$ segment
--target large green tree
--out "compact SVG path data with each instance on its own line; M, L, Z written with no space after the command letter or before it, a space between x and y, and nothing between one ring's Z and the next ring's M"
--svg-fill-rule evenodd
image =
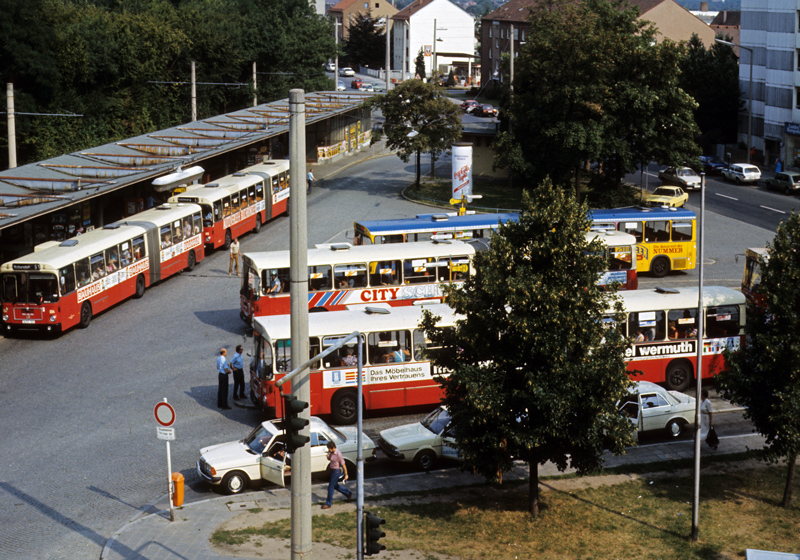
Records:
M386 38L383 27L379 27L377 19L372 17L370 10L365 14L359 12L349 28L349 36L345 46L345 52L347 59L351 65L363 65L375 69L385 67Z
M625 0L545 0L530 11L531 28L515 66L514 93L500 111L509 118L509 130L498 135L497 163L535 181L550 176L560 183L588 160L613 160L618 175L633 169L640 161L682 161L698 154L694 139L697 130L693 118L694 101L678 86L680 47L669 41L656 42L656 29L650 24L638 20L638 8L628 8Z
M383 131L386 137L388 147L397 151L398 155L404 162L408 162L411 156L416 154L416 184L420 182L420 156L422 152L429 152L434 156L439 153L448 151L454 142L458 141L462 129L460 108L445 96L442 88L433 82L425 83L420 80L406 80L383 95L375 96L366 103L368 107L380 110L385 120ZM374 135L372 141L377 141L380 136Z
M761 280L758 293L764 296L764 307L749 307L745 332L748 340L739 352L724 352L729 368L717 378L723 397L745 408L744 416L752 421L757 432L765 437L764 455L767 461L775 463L785 458L787 465L787 473L782 505L788 508L791 504L796 461L800 450L800 250L800 215L794 214L780 225L773 242L768 245L767 257L761 262Z
M523 210L518 221L504 225L493 235L490 249L475 256L476 273L460 288L447 288L447 303L463 317L455 331L437 332L434 319L428 315L423 322L427 332L442 349L434 352L435 365L451 373L441 379L445 392L444 402L449 408L456 430L455 437L466 469L476 471L491 480L499 479L519 459L530 466L529 509L533 515L539 514L538 466L551 460L561 470L572 467L583 473L600 468L605 447L618 454L633 441L630 424L617 412L616 403L630 387L624 359L627 341L606 315L609 308L621 312L617 298L597 286L598 275L607 267L603 249L598 240L588 244L584 235L589 226L586 207L547 180L532 193L523 194Z

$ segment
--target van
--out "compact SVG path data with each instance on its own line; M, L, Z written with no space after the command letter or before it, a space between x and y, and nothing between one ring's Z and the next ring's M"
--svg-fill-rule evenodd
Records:
M730 164L728 168L722 171L723 177L727 180L736 182L738 184L749 182L750 183L757 183L761 178L761 173L758 167L750 164L734 163L735 164Z

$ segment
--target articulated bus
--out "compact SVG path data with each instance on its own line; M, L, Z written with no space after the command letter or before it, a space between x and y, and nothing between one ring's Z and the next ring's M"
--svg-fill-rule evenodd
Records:
M633 235L637 243L637 272L652 272L655 277L662 277L672 270L690 270L696 267L696 215L692 211L674 208L660 207L632 207L630 208L604 209L590 210L590 216L594 226L611 225L618 230Z
M28 329L59 333L73 326L88 327L93 316L131 297L142 298L145 288L185 269L191 270L204 257L201 208L195 204L167 204L163 205L61 242L52 241L37 246L35 252L0 265L0 298L5 332Z
M765 300L763 295L760 291L761 273L761 264L769 259L769 254L766 248L747 248L745 254L745 262L741 290L747 300L759 309L765 307Z
M438 213L434 214L421 214L413 218L354 222L354 245L381 244L428 240L432 238L476 239L487 238L498 228L498 224L518 219L518 213L485 214L472 214L458 215L454 213Z
M373 306L351 306L344 310L309 315L309 353L313 356L335 344L343 337L357 330L362 334L363 350L363 400L366 412L416 406L432 406L439 403L443 395L441 387L434 379L435 372L426 352L429 343L419 325L423 307L441 318L440 325L445 328L454 326L456 317L446 304L437 303L393 308L384 304ZM289 315L266 316L254 319L254 354L250 364L251 400L274 417L281 396L274 383L292 370ZM315 415L331 414L335 424L350 424L356 421L357 399L357 340L324 358L324 363L316 362L310 370L310 414Z
M169 202L198 204L202 207L204 243L216 249L221 246L228 248L232 240L250 231L259 232L263 224L288 210L289 186L289 160L268 160L204 185L191 186L185 192L170 198Z
M454 240L441 242L430 241L381 245L352 246L346 243L320 245L308 251L309 312L343 310L347 305L370 303L387 303L393 306L411 305L414 301L442 298L442 284L463 282L472 271L472 259L476 249L469 243ZM251 326L255 317L290 313L289 274L290 257L289 250L243 254L243 277L240 293L241 319Z
M663 384L670 390L684 391L696 377L697 369L698 288L691 288L642 290L619 293L626 315L624 323L618 327L633 341L626 354L628 370L635 379ZM703 345L702 378L709 378L726 370L722 353L724 349L738 350L744 342L744 333L746 302L743 294L735 289L711 286L703 289ZM637 370L642 375L634 375ZM609 316L608 321L614 320Z

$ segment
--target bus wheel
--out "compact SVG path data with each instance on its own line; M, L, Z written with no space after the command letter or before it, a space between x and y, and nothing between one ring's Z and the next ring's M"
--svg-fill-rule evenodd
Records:
M230 246L232 241L232 235L230 231L231 230L226 230L225 235L224 249L229 249Z
M187 265L186 270L190 272L195 268L196 264L196 258L194 250L190 250L188 254L188 261Z
M255 233L259 233L262 226L261 218L259 214L256 219L255 230L254 228Z
M92 319L92 310L91 305L88 301L83 303L81 309L79 327L84 329L88 327Z
M688 362L682 361L671 363L667 370L665 384L668 390L683 392L688 387L693 377L691 367Z
M659 257L654 260L651 264L650 269L654 276L660 278L665 276L669 272L670 268L670 264L668 259L664 257Z
M355 391L343 390L335 394L331 404L331 413L335 424L352 424L356 421L357 409L357 397Z
M137 278L136 283L136 288L135 292L134 297L138 299L144 296L145 288L145 280L144 276L140 274Z

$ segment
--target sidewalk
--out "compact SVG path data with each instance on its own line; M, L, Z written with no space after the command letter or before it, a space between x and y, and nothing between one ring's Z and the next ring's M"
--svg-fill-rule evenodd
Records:
M175 510L175 521L170 523L168 505L165 498L153 507L163 508L153 514L140 514L124 526L108 540L101 555L101 560L222 560L229 557L216 553L209 544L210 535L222 524L244 511L255 508L285 508L286 518L290 513L290 489L273 488L237 496L222 496L186 505ZM484 479L448 468L448 470L364 480L364 497L403 492L423 492L435 488L455 488L480 484ZM618 457L607 455L605 467L610 467L692 458L694 453L694 440L683 440L630 448L626 455ZM763 447L763 438L757 434L721 438L719 449L715 451L703 445L702 456L733 454ZM324 502L327 484L312 484L312 505L317 506ZM527 478L527 468L521 465L505 476L505 480ZM554 465L548 463L539 469L540 477L560 475ZM355 503L343 507L356 508ZM280 558L288 557L288 550Z

